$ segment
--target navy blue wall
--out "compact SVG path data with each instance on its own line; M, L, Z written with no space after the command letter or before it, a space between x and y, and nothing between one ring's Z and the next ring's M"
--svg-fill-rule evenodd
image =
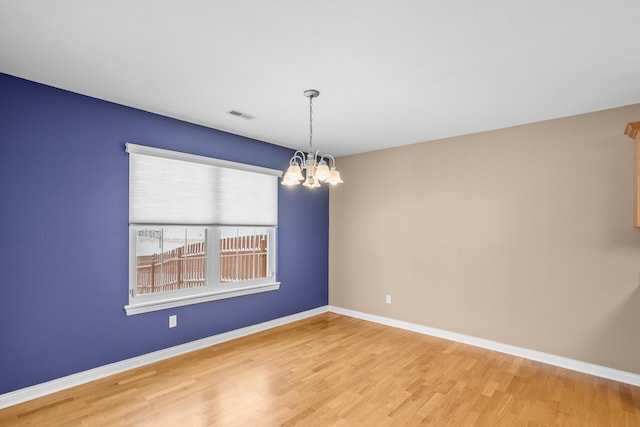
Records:
M327 189L279 188L278 277L282 283L281 290L127 317L122 307L128 302L128 158L123 143L129 142L280 169L287 167L292 150L126 107L0 74L0 394L172 346L328 304L328 193ZM168 329L168 314L178 314L178 328ZM306 233L312 233L313 244L309 244Z

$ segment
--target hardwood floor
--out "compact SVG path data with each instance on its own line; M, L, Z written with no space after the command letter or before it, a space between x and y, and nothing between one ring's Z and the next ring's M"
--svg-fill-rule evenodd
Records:
M5 409L0 411L0 426L273 426L426 425L445 426L640 426L640 388L594 377L511 356L326 312L321 315L123 373Z

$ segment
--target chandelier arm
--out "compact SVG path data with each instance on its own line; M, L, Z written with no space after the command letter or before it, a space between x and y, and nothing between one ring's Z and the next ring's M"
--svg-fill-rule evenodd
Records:
M323 154L322 157L322 159L331 160L326 163L328 163L330 167L335 168L335 163L336 163L335 159L332 155L328 154Z
M292 165L294 164L296 160L300 162L300 165L298 166L302 167L305 163L304 158L305 160L305 156L303 152L299 150L297 150L294 154L290 160L290 165Z

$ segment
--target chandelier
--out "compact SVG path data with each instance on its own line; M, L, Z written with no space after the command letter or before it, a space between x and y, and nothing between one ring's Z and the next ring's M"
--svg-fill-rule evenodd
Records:
M330 155L321 153L319 150L314 152L312 142L313 131L312 122L312 112L313 98L319 96L319 91L311 89L305 91L304 95L309 98L309 153L305 153L299 150L296 151L290 161L289 166L282 180L282 185L289 186L299 185L303 181L303 186L310 188L320 187L322 182L334 185L343 182L335 165L335 158Z

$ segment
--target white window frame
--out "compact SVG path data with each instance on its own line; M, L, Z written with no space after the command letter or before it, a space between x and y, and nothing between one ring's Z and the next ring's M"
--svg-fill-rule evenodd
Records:
M205 285L197 288L162 292L151 294L137 295L137 253L136 246L138 230L152 228L185 227L172 225L163 226L131 225L129 233L130 244L129 275L129 305L124 307L128 315L137 314L187 305L275 290L279 289L280 283L276 281L276 256L276 227L255 227L267 229L268 238L267 265L267 277L255 279L224 283L220 282L220 234L223 227L217 226L210 226L204 227L206 231L206 252Z
M276 290L280 288L280 283L276 279L276 257L277 225L249 224L236 225L229 224L145 224L129 223L129 304L124 307L127 315L133 315L188 305ZM197 288L160 292L152 294L137 295L137 231L141 229L158 228L168 228L171 227L197 227L206 229L206 252L205 285ZM267 269L267 277L250 280L242 280L234 282L220 283L220 243L221 230L228 227L257 228L266 229L268 234ZM262 173L269 170L269 174L281 176L281 172L249 165L236 163L176 152L131 144L127 144L127 152L149 154L169 158L233 167L237 169Z

